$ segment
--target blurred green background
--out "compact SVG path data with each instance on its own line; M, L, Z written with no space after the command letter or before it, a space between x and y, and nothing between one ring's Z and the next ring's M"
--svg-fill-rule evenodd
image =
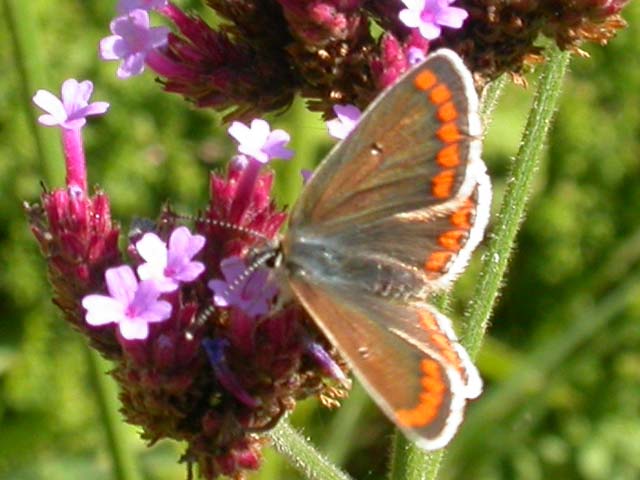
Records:
M590 59L574 57L515 252L478 364L487 383L484 395L468 409L466 422L446 455L441 479L553 479L623 480L640 478L640 33L640 6L636 1L623 12L630 26L606 47L589 46ZM124 82L115 77L116 64L99 62L96 44L107 34L115 2L4 0L0 43L0 266L0 479L111 479L110 460L82 340L65 325L50 301L44 263L26 226L21 202L38 200L41 179L51 186L63 185L63 163L45 164L33 138L37 134L55 142L57 131L36 127L30 98L38 87L57 92L64 78L91 79L95 85L94 100L109 100L111 111L84 130L90 182L100 184L111 196L114 217L126 227L134 216L154 217L165 200L170 198L179 211L194 211L206 202L208 171L222 168L234 150L217 113L195 110L178 97L162 93L150 73ZM359 479L383 479L391 427L358 387L342 408L330 413L313 401L301 402L291 421L322 450ZM505 90L488 131L484 156L494 181L495 205L499 203L509 162L517 150L532 91L510 86ZM280 204L290 204L300 190L298 168L316 164L331 145L321 121L298 104L273 122L292 133L296 162L279 167L277 191ZM137 460L142 479L156 480L185 479L184 467L176 463L182 446L164 441L149 450L137 437L135 426L125 426L127 448ZM449 314L460 319L478 275L477 254L473 265L457 285ZM294 479L299 477L270 451L259 479ZM197 1L179 3L203 11Z

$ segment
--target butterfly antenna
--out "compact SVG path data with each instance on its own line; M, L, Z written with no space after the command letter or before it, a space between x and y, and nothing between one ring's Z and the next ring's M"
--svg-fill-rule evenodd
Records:
M255 230L223 220L218 220L203 218L189 216L187 215L175 214L175 218L183 220L198 221L209 225L216 226L226 229L246 234L262 240L268 243L271 239L269 237Z
M232 292L239 287L259 268L272 259L276 257L278 253L276 249L270 249L262 253L256 258L251 263L246 269L228 285L224 292L225 296L227 296ZM192 339L194 330L204 325L211 315L215 314L215 306L211 303L197 316L195 321L187 331L185 335L186 335L188 339Z

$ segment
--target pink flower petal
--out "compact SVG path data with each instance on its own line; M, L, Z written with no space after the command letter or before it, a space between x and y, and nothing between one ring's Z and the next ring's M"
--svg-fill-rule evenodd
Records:
M441 12L436 16L436 20L438 24L452 28L460 28L465 20L468 16L468 13L463 9L454 7L450 7L443 12Z
M118 60L124 56L125 48L125 44L121 36L114 35L106 37L101 40L99 46L100 57L104 60Z
M99 326L111 323L118 323L124 316L124 307L120 302L111 297L96 294L85 296L82 300L82 305L87 311L86 317L86 322L93 326Z
M63 122L67 115L61 100L50 92L45 90L38 90L33 98L33 102L44 111L48 112L48 115Z
M108 290L111 296L122 304L129 304L133 299L138 286L138 284L133 271L130 266L124 265L124 266L107 269L105 273L105 278Z
M146 233L136 244L135 246L138 253L145 261L157 265L161 265L161 269L165 267L167 262L167 247L164 241L159 238L155 233Z
M329 131L329 134L335 138L342 139L346 138L356 126L361 116L361 111L356 106L348 104L342 105L338 104L333 106L334 113L336 114L337 118L327 121L326 124Z
M122 337L128 340L143 340L148 337L149 329L147 322L141 322L136 319L132 319L125 317L118 325Z

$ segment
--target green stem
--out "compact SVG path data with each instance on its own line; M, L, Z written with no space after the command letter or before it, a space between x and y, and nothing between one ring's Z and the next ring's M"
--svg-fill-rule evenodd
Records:
M62 185L64 181L64 163L60 147L60 142L58 129L47 129L38 125L36 110L32 104L32 97L38 88L44 88L46 84L45 68L40 55L41 48L37 33L38 29L37 17L34 13L34 2L19 0L2 0L2 4L13 47L13 57L15 66L20 78L20 92L28 120L40 164L34 168L43 173L46 179L54 185Z
M350 480L350 477L330 462L311 445L304 439L302 435L293 429L286 420L282 420L270 433L274 448L289 461L291 465L305 475L308 480Z
M465 314L465 327L461 341L473 359L477 355L486 329L489 316L491 312L508 264L516 235L523 217L533 178L539 163L539 159L553 115L557 107L562 80L569 60L569 53L556 51L548 60L540 77L538 86L525 128L520 149L512 165L502 203L483 262L482 273L473 295L474 303Z
M86 346L87 360L90 371L90 376L98 405L102 424L106 435L113 468L113 477L118 480L141 480L141 476L136 466L135 459L127 445L125 425L119 413L119 403L117 399L117 388L115 382L105 373L110 369L110 365L93 350Z
M481 97L480 114L485 131L487 130L492 118L493 113L506 84L507 75L503 74L498 78L487 86L483 92Z

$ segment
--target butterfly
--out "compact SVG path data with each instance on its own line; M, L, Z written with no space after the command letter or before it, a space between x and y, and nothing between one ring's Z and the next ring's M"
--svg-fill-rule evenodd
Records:
M441 48L409 72L374 101L364 113L354 131L331 151L314 173L291 212L287 230L281 244L282 263L291 289L332 344L339 349L368 393L387 416L422 449L440 449L450 441L461 422L467 401L480 395L483 383L467 352L458 341L449 319L428 302L432 295L447 289L464 269L484 233L489 218L491 186L481 154L481 123L471 74L457 53Z

